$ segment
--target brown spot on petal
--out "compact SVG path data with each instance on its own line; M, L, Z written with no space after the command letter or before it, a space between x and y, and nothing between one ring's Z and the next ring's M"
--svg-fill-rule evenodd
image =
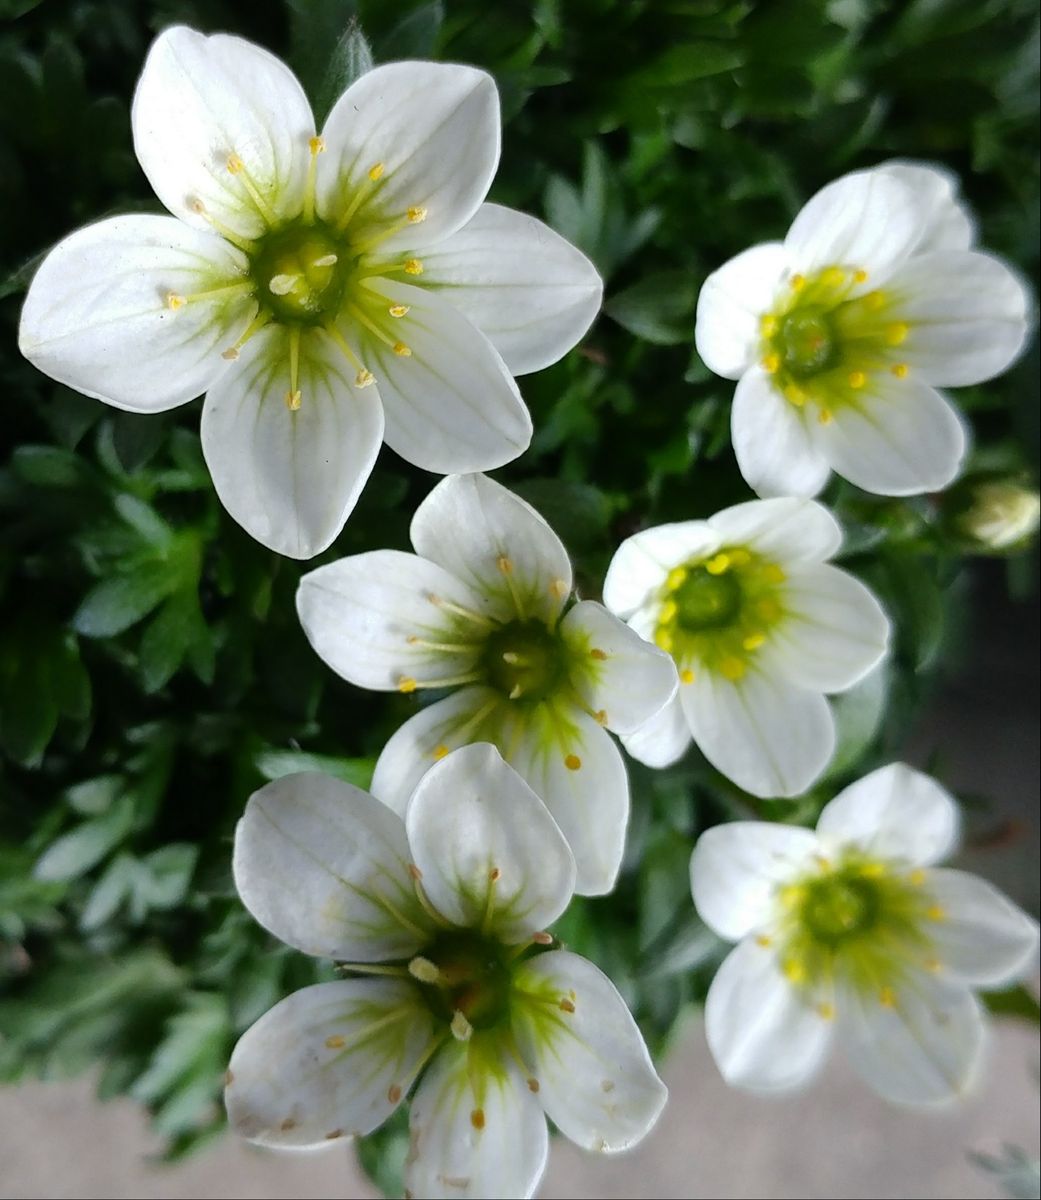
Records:
M600 1087L603 1092L608 1093L614 1089L615 1085L614 1081L607 1079L601 1081Z
M476 1130L483 1130L485 1127L485 1115L483 1109L477 1108L471 1112L471 1123Z
M294 1118L287 1118L282 1121L279 1127L282 1132L287 1132L293 1129L298 1125Z
M605 661L608 656L604 650L597 648L590 649L590 654L592 658L598 661Z
M344 1136L344 1131L341 1129L337 1129L330 1132L325 1135L325 1140L335 1140Z
M402 1090L400 1086L396 1084L392 1084L389 1088L387 1094L387 1098L390 1103L396 1104L400 1101L402 1094Z

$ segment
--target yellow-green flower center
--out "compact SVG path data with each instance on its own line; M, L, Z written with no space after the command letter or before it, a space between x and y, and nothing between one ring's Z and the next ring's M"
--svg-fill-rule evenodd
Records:
M538 619L513 621L494 630L487 638L481 659L488 683L512 700L535 702L545 699L558 689L567 676L566 650L560 637Z
M700 669L717 672L733 682L742 678L750 668L757 652L767 643L770 632L784 616L784 570L746 547L728 547L708 557L691 560L671 571L662 590L658 624L654 641L674 658L681 669L681 682L690 683Z
M410 970L420 987L424 1000L436 1017L450 1023L460 1014L475 1031L486 1030L505 1023L509 1016L512 969L505 956L506 947L495 939L467 931L442 933L413 960Z
M349 248L327 224L317 221L313 224L294 223L266 235L259 243L251 263L251 273L256 285L258 298L277 320L319 325L338 311L353 261Z
M890 290L865 290L868 274L858 268L831 266L809 277L794 274L771 312L761 319L760 363L774 378L777 389L796 408L810 407L820 422L827 425L839 408L860 406L884 371L903 379L909 371L898 350L909 334L909 326L898 318L899 298Z

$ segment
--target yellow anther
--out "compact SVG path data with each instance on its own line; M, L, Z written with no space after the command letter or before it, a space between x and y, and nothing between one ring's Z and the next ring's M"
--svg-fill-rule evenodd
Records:
M413 257L405 260L403 267L404 271L410 275L422 275L424 268L421 260Z
M417 681L411 677L403 677L398 682L397 687L398 691L404 694L409 694L415 691L418 685Z
M859 284L866 282L869 277L869 273L863 269L858 269L854 272L853 277L854 281Z
M687 568L681 567L671 569L667 575L666 582L667 588L671 591L676 590L684 583L688 576Z
M410 224L417 224L423 222L427 216L427 209L422 206L413 206L408 208L407 213L407 219Z
M608 657L607 652L600 648L592 648L590 651L590 655L594 660L601 661L606 661Z
M878 878L887 874L888 869L885 863L878 862L866 863L861 867L859 872L861 876L868 878Z
M293 290L301 277L297 274L280 273L271 277L268 283L268 289L273 295L282 296L286 295Z
M764 934L756 935L755 942L761 947L766 948L772 945L772 939L768 936Z
M828 1021L833 1020L835 1016L835 1008L830 1002L820 1002L816 1007L816 1011L821 1018Z
M365 368L363 368L356 374L354 382L355 386L359 388L364 388L372 385L375 381L375 377L372 372Z
M882 291L876 290L867 294L864 298L864 302L868 308L876 311L882 308L886 302L885 294Z
M320 136L312 136L308 142L309 151L311 155L316 156L326 150L326 144L324 139Z
M485 1115L483 1109L479 1108L475 1108L470 1114L471 1123L476 1130L483 1130L485 1126Z
M765 635L757 632L750 635L745 638L742 643L743 648L747 651L753 651L759 648L765 643L766 639Z
M673 634L670 630L659 627L656 631L654 637L654 641L661 649L667 652L671 652L673 648L674 642Z
M325 1046L331 1049L338 1049L343 1047L346 1043L344 1038L339 1035L331 1035L325 1039Z
M823 285L827 287L835 287L844 282L846 277L846 273L842 268L836 267L830 267L821 274L820 280Z
M787 907L793 907L801 901L803 897L803 889L797 885L789 884L780 888L778 894L781 903Z
M715 576L721 575L728 571L731 565L731 557L726 553L722 552L709 559L705 564L705 568L708 573Z
M680 679L683 684L688 685L694 681L695 677L695 673L689 668L685 668L680 673Z
M399 341L392 346L394 354L400 357L412 357L412 350L408 345Z
M387 1098L389 1103L396 1104L400 1101L402 1094L402 1088L396 1084L389 1085L387 1092Z
M562 997L559 1002L559 1008L563 1011L570 1014L576 1012L576 1007L573 1001L565 997Z
M471 1038L473 1031L473 1027L461 1011L456 1010L450 1024L451 1033L458 1041L465 1042Z
M300 409L302 402L302 393L298 388L297 390L287 391L284 398L285 404L289 411L296 411Z
M909 373L909 367L907 363L902 362L893 365L890 369L892 374L899 379L903 379L907 377Z
M533 1077L527 1077L526 1083L529 1090L533 1093L538 1093L540 1089L539 1081Z
M237 347L232 346L222 352L221 357L228 361L234 361L238 359L240 355L240 353Z
M771 598L766 597L761 599L756 602L755 607L758 613L764 620L771 621L775 620L780 616L781 610L779 604Z
M848 382L850 387L854 389L860 389L866 384L866 374L862 371L851 371L848 376Z
M338 255L333 253L329 253L313 260L312 267L327 267L335 265L338 260Z
M511 574L513 570L513 565L511 560L505 555L501 555L497 557L496 564L501 573L505 575Z
M187 303L186 299L183 295L172 292L168 292L165 297L165 303L168 308L172 310L177 310L183 307Z
M434 749L432 753L435 760L439 760L445 757L449 752L449 748L443 744L439 744Z
M409 962L408 967L409 974L422 983L433 984L440 978L440 970L431 960L421 956L416 956Z
M795 959L788 959L783 963L782 970L786 978L791 982L796 984L804 980L806 974L804 965L799 961Z
M767 337L771 336L776 332L778 324L776 317L772 315L766 315L761 318L760 323L760 329L762 334Z
M887 344L891 346L898 346L902 344L908 336L909 328L907 324L902 322L896 322L887 326L885 333L885 339Z
M896 994L894 989L889 986L883 986L879 992L879 1002L884 1008L896 1008Z
M947 914L945 909L940 904L932 904L926 911L926 918L931 921L940 922L946 920Z
M929 958L923 964L926 970L932 973L937 973L941 971L943 964L938 958Z
M582 765L581 759L576 754L569 754L564 758L564 763L567 769L571 771L576 771L580 769Z
M731 561L734 566L744 566L751 562L752 556L750 552L743 548L739 547L729 551Z
M723 659L720 664L720 671L727 680L736 681L742 678L746 672L746 665L742 660L736 657L730 656Z
M593 713L594 719L602 726L606 726L608 719L607 711L602 709Z
M233 174L238 174L244 170L244 165L243 161L236 153L228 154L226 161L226 167L229 173Z
M765 581L772 584L780 584L786 581L786 574L779 564L775 563L768 563L763 566L762 575Z
M551 594L559 599L563 599L567 595L569 590L567 582L561 579L555 579L550 584L548 589Z
M909 882L914 886L918 887L923 885L926 880L926 872L920 868L912 871L908 877Z
M780 356L776 353L769 353L763 358L762 363L763 368L770 374L774 374L780 369L781 361Z
M488 878L491 883L498 882L502 875L501 869L498 867L492 867L488 872Z
M833 414L828 408L821 408L818 414L817 421L824 426L829 425L833 420Z
M369 179L374 182L378 181L383 176L385 169L384 162L378 162L369 169L368 174Z
M671 623L676 617L678 613L678 606L674 600L668 599L662 605L660 613L660 620L664 623Z
M394 304L388 309L389 315L396 318L400 318L406 315L410 311L410 306L402 304Z
M795 291L801 290L805 285L806 280L804 276L798 273L793 275L790 280L790 287Z
M806 393L794 383L790 383L784 387L783 393L786 399L792 404L797 407L802 407L806 401Z

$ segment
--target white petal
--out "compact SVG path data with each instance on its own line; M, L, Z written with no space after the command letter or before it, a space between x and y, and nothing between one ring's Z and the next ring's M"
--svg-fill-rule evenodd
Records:
M581 340L596 316L602 300L603 282L588 258L539 219L495 204L483 204L471 220L451 237L423 252L423 286L437 289L490 340L514 376L537 371L557 361Z
M522 1054L539 1084L538 1098L561 1132L584 1149L610 1153L626 1150L640 1141L655 1124L665 1104L668 1092L654 1069L644 1040L624 1001L607 976L586 959L566 951L552 951L527 961L515 972L514 1028ZM559 999L570 999L574 1011L560 1009Z
M816 835L805 828L758 821L737 821L713 826L700 835L693 851L690 870L693 900L700 916L719 935L731 941L739 941L747 935L770 924L775 914L777 888L806 870L819 847Z
M413 1098L410 1117L411 1147L405 1170L406 1194L430 1200L514 1200L532 1197L544 1171L548 1148L548 1134L542 1107L513 1062L503 1054L492 1069L472 1071L467 1062L468 1054L482 1053L478 1063L489 1060L492 1050L481 1053L473 1040L465 1046L453 1042L439 1052ZM483 1119L480 1129L474 1115L479 1111ZM480 1092L476 1095L473 1080L476 1075Z
M984 382L1008 369L1024 349L1030 329L1029 317L1030 294L1023 280L1000 259L980 252L939 251L915 256L895 273L887 286L900 320L910 325L910 331L898 354L914 369L935 385L962 386Z
M822 489L830 473L830 465L821 455L807 426L805 413L791 404L778 393L769 375L759 367L752 367L740 380L735 391L731 415L731 435L740 472L751 488L761 496L789 496L812 497Z
M766 797L800 795L819 777L833 753L835 742L834 722L829 706L820 693L797 686L777 676L757 671L734 683L707 671L698 671L693 682L681 685L679 694L695 741L707 759L721 772L753 795Z
M576 893L583 895L602 895L613 889L621 862L629 813L629 785L622 756L611 736L577 706L561 713L541 703L516 720L525 722L522 730L504 731L503 741L510 753L509 760L547 806L570 845L577 864Z
M495 711L507 702L501 693L489 687L475 684L463 687L443 699L422 708L396 731L385 745L376 763L371 789L373 795L404 817L410 799L424 774L449 751L480 741L493 741L492 731L498 728Z
M454 751L431 768L421 780L407 809L406 824L413 860L421 874L423 888L435 908L456 925L493 932L502 942L521 942L554 921L564 911L575 889L575 864L566 841L542 802L490 744L477 744Z
M924 887L945 912L944 920L929 925L929 933L944 971L968 983L989 988L1006 986L1023 977L1035 959L1038 948L1038 923L986 880L962 871L935 868L928 873Z
M319 213L334 223L360 189L368 194L348 226L353 240L363 241L403 222L410 208L426 209L424 221L409 225L380 243L380 253L392 249L417 248L437 243L462 227L477 211L493 179L500 152L500 115L496 85L489 74L469 66L405 61L379 66L360 77L336 102L322 130L327 152L318 157L317 194ZM383 173L375 187L370 181L369 171L380 164Z
M386 443L401 457L421 468L442 474L493 469L519 456L530 443L533 425L514 380L492 344L442 297L423 289L379 278L366 283L392 303L407 305L408 315L394 322L394 334L412 353L403 356L372 335L355 331L366 366L375 373L386 416Z
M354 387L354 370L324 332L305 332L300 343L298 385L302 397L299 407L291 411L285 400L290 390L289 334L284 327L272 326L263 329L246 344L239 360L210 389L202 412L201 433L204 454L222 504L253 537L272 550L300 560L310 558L328 547L341 530L368 479L380 448L383 432L383 415L375 389Z
M249 294L231 292L170 308L169 296L181 298L247 280L247 260L241 252L211 233L200 233L167 216L131 215L106 219L79 230L60 242L48 255L34 277L21 314L19 350L44 373L86 394L132 412L157 412L177 406L204 392L229 364L220 355L236 341L257 309Z
M819 563L833 556L842 543L842 529L832 513L822 505L804 498L780 498L745 502L716 513L708 522L726 545L748 546L767 558L783 564Z
M314 956L367 963L406 957L416 951L429 934L430 924L416 898L408 869L409 855L404 826L399 817L367 793L344 782L318 773L300 773L276 779L252 795L236 828L233 861L235 883L241 899L255 919L283 942Z
M631 733L659 711L674 696L678 683L675 665L670 657L637 635L620 620L594 601L583 600L573 606L561 624L560 631L575 660L569 676L577 693L589 708L599 714L597 719L608 728L619 733Z
M908 1104L933 1104L966 1095L983 1051L985 1029L978 1001L964 986L951 984L923 973L896 987L896 1004L883 1005L876 994L851 993L838 999L840 1035L847 1055L860 1075L886 1100Z
M910 161L890 160L880 165L877 169L889 173L916 192L926 218L921 239L915 246L915 254L929 253L935 250L968 250L975 238L975 223L968 209L958 198L958 178L954 173L936 165Z
M785 618L770 632L768 645L761 652L793 682L800 686L827 693L841 692L861 680L886 654L891 626L879 602L865 585L844 571L825 563L788 570L784 593Z
M837 846L854 845L879 860L896 859L918 866L927 866L939 861L951 853L957 843L959 823L958 809L950 795L932 778L902 763L895 763L875 770L844 789L822 810L817 827L818 835Z
M758 1092L778 1092L792 1089L808 1081L823 1063L831 1042L833 1025L816 1011L805 992L793 987L780 971L775 952L749 937L734 949L719 968L711 984L705 1004L706 1033L709 1047L726 1082L734 1086Z
M617 615L626 618L645 605L665 581L670 569L691 560L710 556L720 547L721 538L706 521L687 521L662 525L644 530L624 540L615 553L607 572L603 589L604 605Z
M392 979L353 979L319 984L292 993L265 1014L240 1038L232 1055L226 1080L225 1101L231 1126L248 1140L280 1149L310 1149L345 1137L365 1135L381 1125L399 1105L434 1035L434 1018L411 981Z
M869 281L863 286L874 287L885 280L895 267L909 255L921 238L927 218L918 193L894 174L868 170L851 173L827 185L813 196L800 211L788 232L784 245L797 270L806 274L831 266L854 267L868 271Z
M885 375L870 377L858 407L838 406L830 423L816 428L819 449L835 471L864 490L884 495L907 495L942 489L957 476L966 448L966 433L959 415L942 395L915 377L901 380Z
M634 732L621 738L626 751L637 761L654 768L662 768L673 764L683 756L691 742L691 735L679 698L676 694L662 710Z
M314 134L313 116L302 87L284 63L261 47L230 35L205 36L182 25L165 30L152 44L135 93L131 115L136 155L157 196L170 211L199 228L209 228L206 219L193 210L193 202L200 200L210 214L241 237L256 238L278 221L297 216L301 210L310 155L308 141ZM227 167L231 155L237 155L245 170L233 174ZM262 197L259 208L250 191L246 179Z
M499 484L480 474L450 476L435 486L416 510L409 533L416 552L447 570L484 598L489 612L502 622L536 617L553 624L572 588L572 568L565 548L548 524L529 504Z
M297 611L306 636L317 653L335 672L356 685L376 690L409 689L408 680L421 684L464 676L475 666L478 648L449 651L430 648L431 644L469 646L487 631L478 616L483 610L482 599L447 571L421 557L394 550L379 550L344 558L310 572L301 579L297 595ZM438 604L439 599L477 614L477 622L453 616Z
M695 341L698 353L712 371L726 378L739 379L755 362L762 338L760 319L773 307L778 289L791 266L791 260L782 243L763 243L742 252L707 277L698 298L695 329Z

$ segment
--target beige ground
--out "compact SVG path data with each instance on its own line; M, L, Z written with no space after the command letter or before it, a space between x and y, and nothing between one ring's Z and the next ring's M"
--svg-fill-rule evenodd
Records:
M637 1151L620 1158L595 1158L558 1139L553 1145L542 1197L665 1198L738 1197L805 1198L876 1197L953 1198L998 1197L998 1187L966 1159L966 1149L998 1150L1004 1140L1038 1153L1038 1035L1020 1024L1008 1023L998 1029L982 1089L956 1112L922 1114L888 1107L857 1084L842 1062L834 1062L813 1090L783 1101L754 1099L729 1090L720 1080L709 1058L700 1021L691 1022L664 1069L672 1099L657 1129ZM181 1166L169 1169L148 1162L154 1143L137 1108L128 1100L97 1105L88 1086L78 1084L33 1084L17 1090L0 1090L0 1196L7 1198L215 1198L363 1198L376 1196L360 1174L349 1151L339 1146L314 1154L276 1154L254 1150L229 1138Z

